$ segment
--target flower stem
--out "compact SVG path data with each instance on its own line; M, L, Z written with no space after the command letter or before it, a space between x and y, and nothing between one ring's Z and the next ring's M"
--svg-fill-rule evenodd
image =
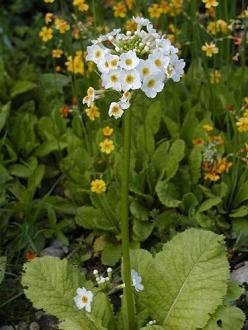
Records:
M122 248L123 266L123 279L125 284L124 295L127 311L127 319L128 330L135 329L135 315L133 293L132 291L131 280L130 257L129 252L129 228L128 213L129 209L128 200L129 173L130 163L131 131L131 109L128 109L124 115L124 131L123 138L124 142L123 147L123 158L122 160L123 164L122 168L121 187L121 216L120 214L121 222Z

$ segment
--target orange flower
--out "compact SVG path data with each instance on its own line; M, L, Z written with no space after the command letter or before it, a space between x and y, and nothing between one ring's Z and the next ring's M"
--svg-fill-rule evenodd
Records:
M25 257L27 261L31 261L37 257L37 253L33 251L29 250L25 252Z

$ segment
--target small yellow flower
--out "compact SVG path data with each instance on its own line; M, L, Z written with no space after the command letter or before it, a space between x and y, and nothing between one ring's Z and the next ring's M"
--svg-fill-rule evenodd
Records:
M76 55L74 57L72 56L68 56L67 61L65 64L67 68L68 71L73 73L75 74L79 74L83 75L84 73L84 65L82 53L81 51L77 52L76 51Z
M221 74L219 70L214 70L214 71L210 73L210 83L212 84L219 83L219 82L221 78Z
M127 10L127 9L124 3L122 2L120 2L116 4L113 8L114 13L113 13L115 17L122 17L122 18L126 16Z
M52 3L56 0L44 0L45 3Z
M217 54L219 50L218 47L216 47L215 43L211 42L212 43L208 43L206 42L202 47L201 49L206 53L206 56L211 57L215 54Z
M54 14L52 13L46 13L45 16L45 23L48 24L52 22L54 18Z
M203 124L203 129L205 132L209 132L213 130L214 129L212 125L206 124L204 126Z
M244 96L244 101L245 105L248 105L248 96L246 96L245 98Z
M248 116L243 116L245 117L240 117L238 121L236 123L237 128L239 132L248 132Z
M62 34L63 34L70 29L70 24L69 26L68 22L63 19L56 17L55 20L55 28Z
M205 5L206 8L217 7L218 5L218 1L214 0L202 0L202 1Z
M158 18L160 17L162 13L162 9L161 8L158 4L152 4L148 9L149 16L152 18Z
M53 49L52 52L52 57L55 58L60 58L62 56L63 52L61 49Z
M113 141L109 139L106 139L99 144L101 152L108 154L110 154L115 148Z
M220 178L220 176L218 174L209 172L210 173L205 173L204 175L204 179L207 180L209 180L215 182L219 180Z
M72 37L77 40L80 39L80 29L76 27L72 30Z
M125 0L126 5L130 11L132 9L134 4L134 0Z
M207 30L210 34L215 35L220 32L226 34L230 31L227 22L221 19L218 19L220 20L210 22L208 23Z
M114 130L114 129L108 126L104 127L104 129L103 127L102 132L105 137L109 137L113 134Z
M83 12L88 10L89 7L88 4L85 3L85 0L73 0L73 6L77 7L79 11Z
M100 117L100 115L99 108L93 104L91 107L86 109L85 111L87 115L91 121L96 121L94 120Z
M41 37L42 41L46 42L52 39L53 37L53 30L51 28L47 28L45 25L44 27L42 27L39 33L40 39Z
M128 31L132 31L132 32L136 31L137 27L137 23L135 22L131 19L127 21L126 20L125 26L125 30Z
M91 182L91 191L96 193L99 194L104 193L106 191L107 187L105 181L101 179L96 179L92 181Z

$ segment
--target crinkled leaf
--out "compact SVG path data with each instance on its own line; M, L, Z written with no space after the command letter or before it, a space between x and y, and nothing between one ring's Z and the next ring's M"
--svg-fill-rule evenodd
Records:
M237 282L231 280L228 282L228 286L226 295L224 298L224 304L227 305L232 305L245 291L241 284Z
M221 303L227 289L227 279L229 271L228 264L225 252L223 237L208 231L194 229L190 229L176 236L169 242L165 244L164 249L153 258L147 251L132 251L132 266L141 274L144 290L137 295L138 303L144 305L149 310L151 319L155 319L167 329L192 329L201 328L205 326L209 318L209 314L214 313L216 309Z
M162 204L167 207L178 207L181 203L181 201L177 198L179 198L178 193L175 186L171 183L167 183L165 179L164 181L159 181L157 184L155 189L159 199Z
M205 327L204 326L204 330L218 330L222 329L227 330L241 330L243 326L245 320L245 316L243 312L238 308L233 306L220 306L217 310L212 316Z
M76 217L75 219L77 224L85 228L90 229L98 229L110 231L114 229L113 225L110 223L109 218L108 220L102 212L102 211L93 207L89 206L85 206L78 208L76 212Z
M62 260L54 257L47 256L45 257L37 258L32 261L25 264L22 279L22 283L26 297L32 302L35 308L42 309L46 312L57 317L60 321L67 320L75 320L75 322L80 319L80 324L84 326L80 329L102 329L95 326L95 322L92 317L85 312L77 309L74 303L73 299L76 294L76 289L83 286L91 290L91 283L86 281L84 277L76 268L69 264L66 259ZM94 297L93 299L93 310L94 308Z

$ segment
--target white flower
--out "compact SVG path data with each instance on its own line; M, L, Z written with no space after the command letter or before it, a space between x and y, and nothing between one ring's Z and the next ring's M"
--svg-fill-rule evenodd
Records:
M151 62L152 67L155 69L164 70L168 66L170 59L169 57L164 55L162 52L158 51L154 51L153 53L148 56L148 58Z
M109 68L112 70L114 70L118 68L119 60L119 56L110 54L109 53L106 57L107 60L109 64Z
M165 55L169 55L171 50L171 47L173 47L171 44L170 40L168 39L156 39L156 47L157 47L159 51Z
M121 81L122 89L123 91L127 91L131 89L136 90L134 89L139 89L141 86L141 81L139 73L135 68L134 70L124 71L121 72Z
M124 92L121 98L120 97L119 103L121 107L121 108L125 110L129 108L130 106L131 93L129 91L125 91L127 92Z
M112 116L116 119L120 118L124 112L123 109L122 109L120 104L116 102L112 102L110 105L108 113L110 117Z
M149 60L143 60L141 59L139 64L138 68L137 68L140 74L142 80L146 78L148 76L154 73L159 72L157 68L153 66L151 61Z
M97 44L93 44L95 45L89 46L87 48L87 53L86 60L88 61L92 61L97 64L100 60L104 58L104 57L109 51L108 49L104 47Z
M102 81L102 84L106 89L111 88L117 91L121 91L121 80L120 76L121 72L120 70L113 70L107 73L103 73L101 77Z
M134 270L132 268L131 273L132 284L137 292L144 290L144 288L143 284L141 284L142 279L140 275Z
M146 25L151 24L151 22L149 21L150 20L139 16L135 17L132 18L134 22L142 27L143 26L148 26Z
M120 61L119 63L120 67L125 68L123 69L129 70L134 69L139 63L139 59L136 54L135 51L130 50L130 51L124 53L120 55Z
M84 288L78 288L76 291L77 295L73 298L76 305L78 309L84 309L88 312L90 313L91 311L91 305L93 298L93 292L91 291L87 291L86 288L82 287Z
M163 76L162 74L154 74L156 75L151 75L144 79L141 89L149 98L155 98L158 92L162 91L163 87L164 87Z
M178 57L179 56L175 55L171 57L171 61L165 72L166 72L166 74L167 78L171 78L174 82L176 82L180 81L180 79L184 72L185 62L183 59L178 59Z

